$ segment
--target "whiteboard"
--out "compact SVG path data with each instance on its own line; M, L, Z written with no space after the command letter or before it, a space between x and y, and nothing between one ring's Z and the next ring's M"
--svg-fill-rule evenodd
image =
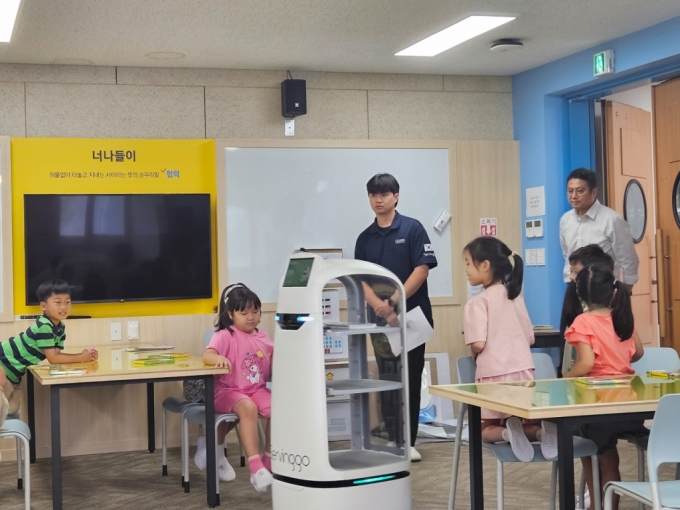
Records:
M255 291L263 302L277 302L279 281L284 270L287 257L299 248L342 248L344 258L353 258L357 236L372 223L375 217L368 200L366 182L376 173L392 173L400 184L398 212L421 221L430 237L439 265L429 273L428 284L430 296L452 296L451 240L450 222L441 234L431 226L443 210L450 211L449 188L449 149L321 148L240 148L230 147L225 149L226 210L218 214L226 214L227 246L227 262L229 283L242 282Z

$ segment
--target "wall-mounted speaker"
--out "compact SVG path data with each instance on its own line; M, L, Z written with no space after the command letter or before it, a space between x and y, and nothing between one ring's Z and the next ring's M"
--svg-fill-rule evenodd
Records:
M294 118L307 113L306 94L306 81L301 79L287 79L281 82L282 114L284 118Z

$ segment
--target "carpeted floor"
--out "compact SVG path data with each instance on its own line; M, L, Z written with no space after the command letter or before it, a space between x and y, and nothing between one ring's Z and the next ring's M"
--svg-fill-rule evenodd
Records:
M119 509L160 509L164 510L207 508L205 481L205 472L201 472L191 463L191 493L185 494L180 485L179 449L172 449L169 454L169 476L161 477L161 453L134 452L64 458L63 462L64 498L64 510L94 509L98 510ZM431 443L417 446L423 457L423 462L412 465L413 510L446 509L448 500L453 443ZM541 463L527 465L507 464L505 470L505 508L509 510L549 509L550 466ZM239 467L238 447L231 444L229 459L236 470L237 478L234 482L220 484L221 508L232 510L271 509L271 494L258 494L250 485L248 469ZM51 508L51 472L49 459L40 459L31 467L32 509L46 510ZM16 489L16 463L3 461L0 465L0 510L22 510L24 506L23 492ZM456 509L469 509L469 488L467 447L463 445ZM485 454L484 461L485 483L485 501L487 508L496 508L495 460ZM637 468L635 448L620 442L622 474L625 479L634 480ZM632 510L638 508L632 501L623 499L620 510ZM671 479L675 471L669 466L663 473L663 479ZM577 476L580 476L580 463L576 462Z

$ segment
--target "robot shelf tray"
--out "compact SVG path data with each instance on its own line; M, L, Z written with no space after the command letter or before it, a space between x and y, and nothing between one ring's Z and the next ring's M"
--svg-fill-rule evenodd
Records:
M389 333L398 333L401 329L398 327L369 327L363 328L359 327L347 328L336 328L333 327L329 328L325 328L324 331L326 333L341 334L350 335L360 335L382 333L386 334Z
M336 380L326 381L326 386L327 394L349 394L366 393L388 391L401 389L404 385L400 382L388 381L372 379L346 379L344 380Z

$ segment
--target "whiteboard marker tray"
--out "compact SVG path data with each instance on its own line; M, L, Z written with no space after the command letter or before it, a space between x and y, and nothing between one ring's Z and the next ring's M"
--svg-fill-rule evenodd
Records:
M368 450L344 450L340 451L329 451L329 462L332 467L337 470L352 470L377 467L406 461L405 457L383 452Z
M352 394L376 392L388 391L401 389L404 385L400 382L371 379L346 379L344 380L336 380L326 381L326 386L327 394Z

